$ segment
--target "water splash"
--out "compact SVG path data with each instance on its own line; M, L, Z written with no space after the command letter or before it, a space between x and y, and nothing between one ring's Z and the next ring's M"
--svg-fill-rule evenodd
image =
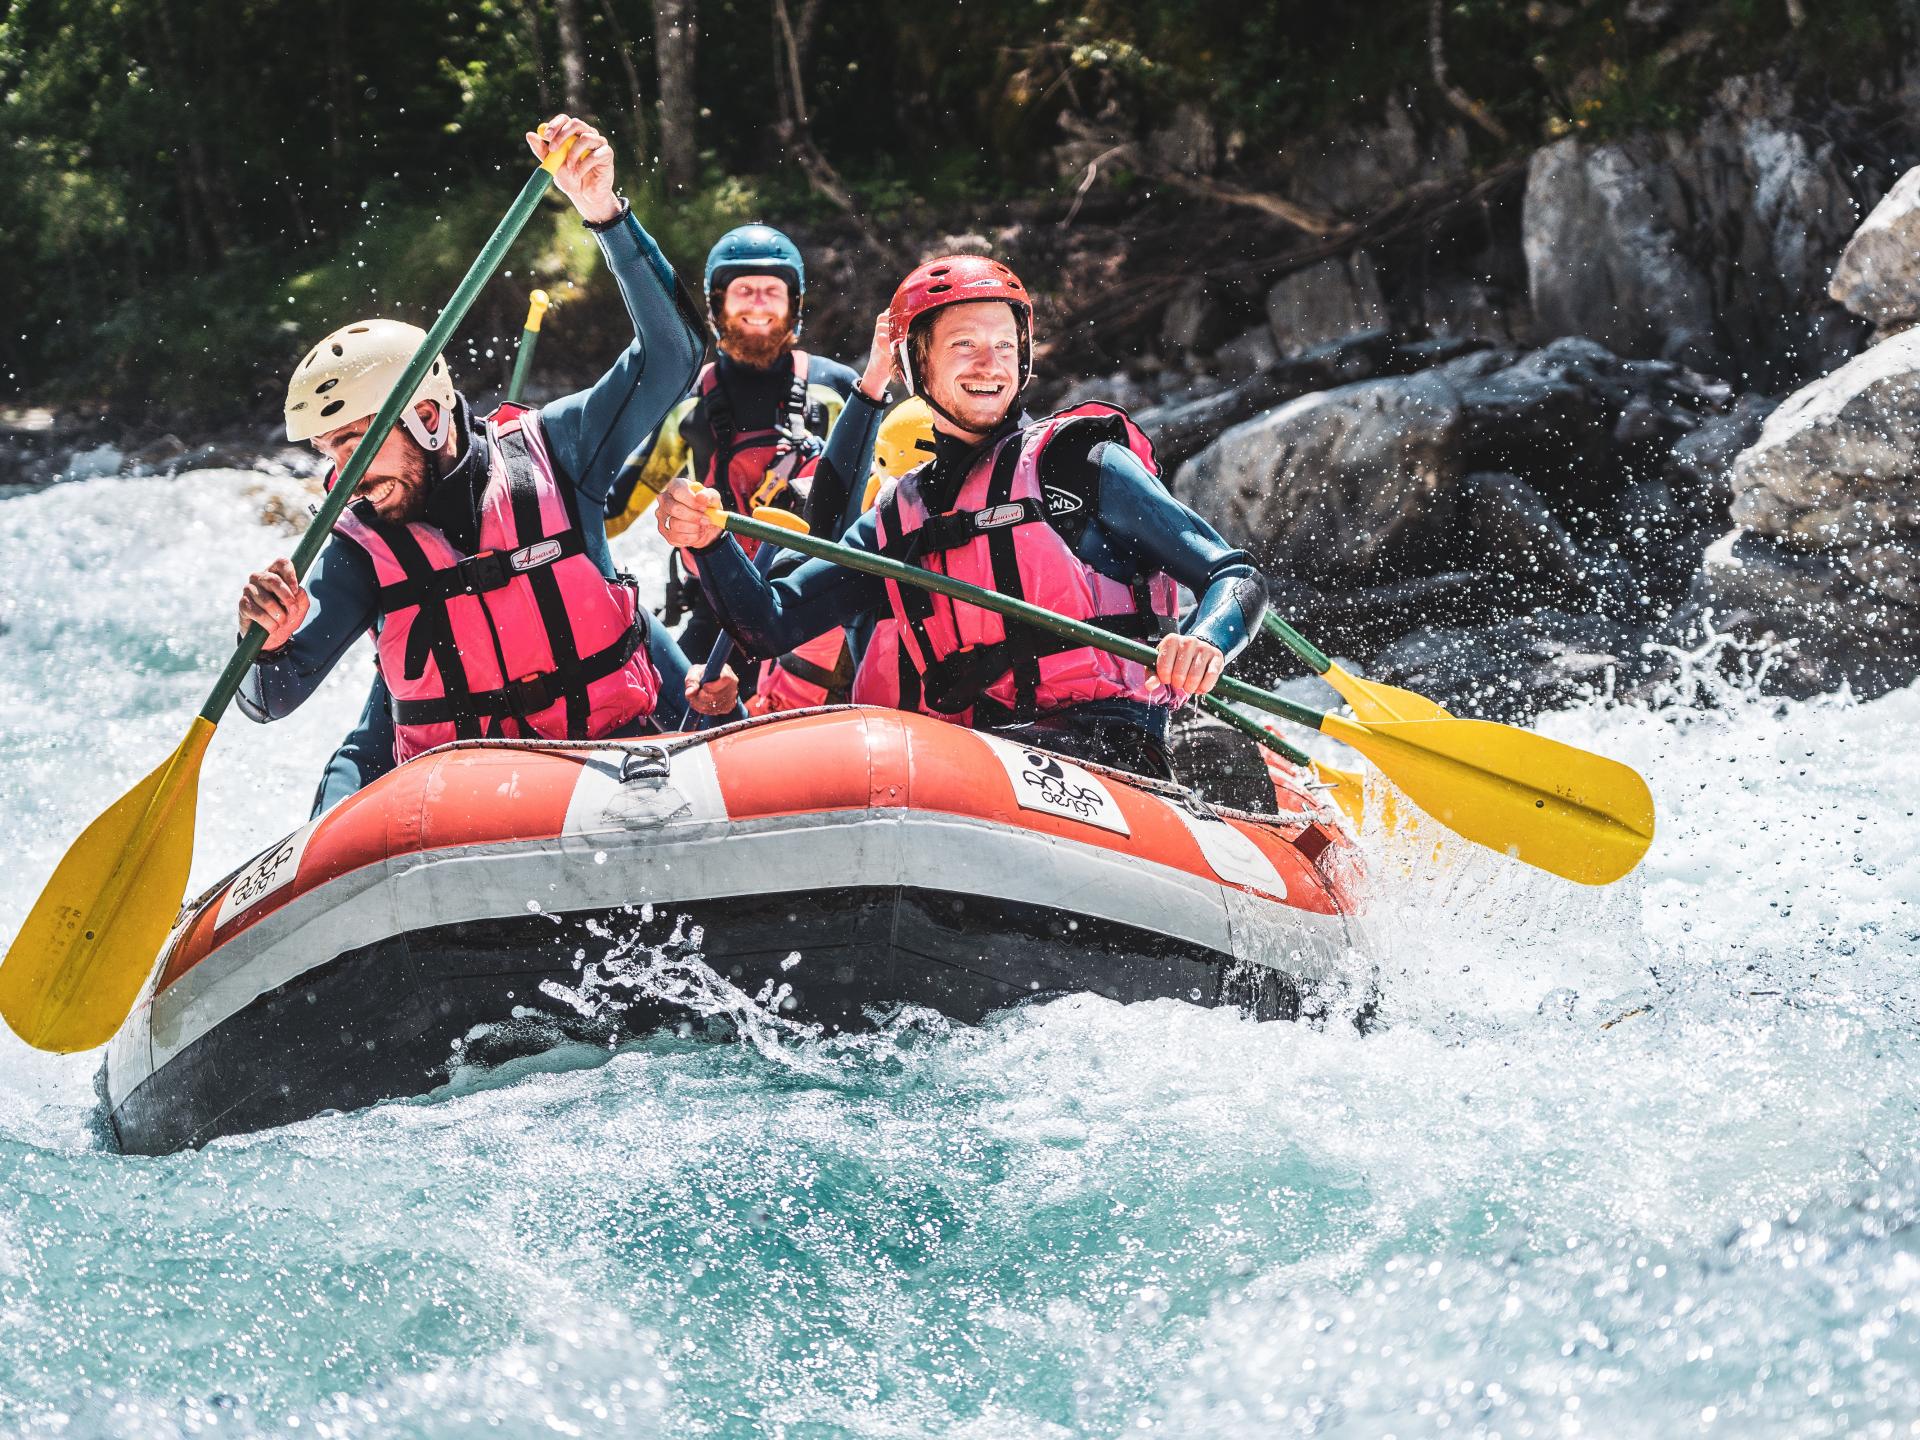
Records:
M1381 855L1385 1025L1271 1026L1171 1002L1125 1007L1084 996L1023 1007L975 1028L904 1014L873 1036L808 1038L782 1027L777 1007L688 968L700 949L583 957L580 1001L677 987L731 1026L744 1014L767 1043L716 1045L670 1032L490 1076L485 1083L150 1160L102 1154L87 1130L96 1057L45 1057L0 1040L0 1432L35 1436L615 1434L976 1437L1340 1435L1843 1436L1905 1434L1920 1411L1920 1120L1912 1042L1920 1021L1920 824L1909 735L1920 734L1920 689L1865 703L1781 703L1707 649L1654 706L1596 699L1542 719L1539 729L1634 764L1654 785L1661 831L1632 887L1592 893L1476 855ZM285 541L260 530L253 478L204 473L174 481L96 481L0 503L0 803L15 826L0 931L10 928L77 827L170 747L208 682L184 635L224 636L240 576ZM271 732L229 721L207 763L200 885L302 815L317 769L358 708L368 673L356 665ZM114 564L136 524L163 542Z

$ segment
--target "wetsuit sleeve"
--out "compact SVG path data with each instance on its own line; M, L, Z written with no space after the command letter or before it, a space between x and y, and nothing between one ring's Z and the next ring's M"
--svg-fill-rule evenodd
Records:
M1146 562L1142 569L1164 570L1199 597L1198 604L1182 630L1216 646L1231 660L1256 633L1266 606L1266 582L1245 552L1229 546L1207 521L1172 496L1127 447L1110 443L1099 448L1098 522L1102 531L1124 550Z
M849 395L830 432L826 448L815 471L805 516L811 532L829 539L842 535L857 517L884 409L854 389Z
M699 553L700 584L721 624L748 655L779 656L820 635L888 606L884 581L822 560L809 560L783 580L770 582L759 574L730 534ZM842 544L871 552L878 551L875 517L866 515L842 537Z
M390 693L377 671L360 719L327 763L316 793L311 816L315 818L395 767L395 738Z
M240 709L249 719L262 723L282 718L303 703L377 616L378 583L371 559L353 542L334 539L324 548L303 581L311 600L307 619L280 650L262 655L243 679L237 697Z
M674 477L686 468L690 447L681 432L681 424L698 400L690 396L674 407L656 431L626 459L612 485L606 503L608 536L619 535L646 512Z
M609 491L624 461L663 420L692 384L703 349L697 310L657 246L628 209L619 220L595 232L607 265L620 288L636 337L605 375L590 389L551 402L541 410L542 425L555 462L573 482L589 510L604 514Z

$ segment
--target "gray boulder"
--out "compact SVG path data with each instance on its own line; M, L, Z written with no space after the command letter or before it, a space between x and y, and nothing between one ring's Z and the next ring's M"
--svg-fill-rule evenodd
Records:
M1302 396L1229 430L1178 469L1176 490L1272 572L1332 593L1353 592L1453 571L1486 576L1486 602L1494 613L1542 601L1615 608L1662 598L1615 559L1630 516L1648 502L1635 482L1657 478L1672 444L1726 405L1726 391L1669 362L1623 360L1590 341L1568 339L1529 354L1491 350L1468 354L1414 374L1367 380Z
M1832 298L1885 333L1907 328L1920 318L1920 167L1907 172L1866 219L1842 253L1827 290Z
M1754 81L1724 89L1714 114L1694 133L1644 134L1596 145L1571 137L1536 151L1529 167L1521 235L1538 335L1583 335L1621 353L1674 359L1713 373L1798 382L1852 353L1863 338L1862 328L1825 297L1829 270L1866 207L1849 166L1830 141L1792 119L1779 95Z
M1732 465L1732 517L1738 527L1708 550L1696 602L1743 635L1788 637L1800 642L1793 689L1828 690L1842 679L1872 693L1920 675L1920 373L1920 329L1887 340L1788 398L1766 420L1757 439Z
M1270 290L1265 303L1274 339L1282 354L1298 354L1355 333L1380 329L1388 323L1388 311L1374 263L1363 249L1346 255L1332 257L1281 278Z

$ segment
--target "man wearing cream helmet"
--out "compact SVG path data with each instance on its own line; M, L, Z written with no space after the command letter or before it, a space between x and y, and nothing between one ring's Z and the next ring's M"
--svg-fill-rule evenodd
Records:
M595 386L536 409L508 405L483 418L474 415L439 357L359 482L355 498L301 586L284 559L251 576L240 599L239 622L264 626L268 641L238 696L243 713L260 722L281 718L302 703L363 632L374 633L379 673L360 724L328 765L314 804L317 814L395 764L439 743L481 736L600 738L681 725L688 702L687 663L613 566L604 529L606 492L623 458L686 389L700 355L697 313L655 244L614 191L612 150L590 124L562 115L525 137L536 158L570 138L576 143L554 177L596 238L630 312L636 339ZM340 473L425 333L400 321L368 320L333 331L296 366L285 403L288 438L309 443Z

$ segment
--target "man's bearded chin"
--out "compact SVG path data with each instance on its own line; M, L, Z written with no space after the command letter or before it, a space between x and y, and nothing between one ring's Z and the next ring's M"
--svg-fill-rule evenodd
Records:
M719 346L733 361L755 369L767 369L794 347L795 339L791 314L786 324L778 330L755 330L744 326L734 317L722 321Z

